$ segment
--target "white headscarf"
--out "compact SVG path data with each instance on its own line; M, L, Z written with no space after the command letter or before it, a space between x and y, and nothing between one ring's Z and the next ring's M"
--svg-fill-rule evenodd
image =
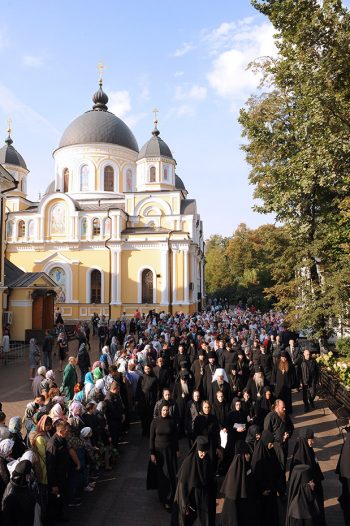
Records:
M92 431L93 430L89 427L85 427L81 429L80 433L80 437L83 438L88 438Z
M4 458L7 458L10 454L11 453L14 446L14 441L11 439L5 439L0 442L0 456Z
M218 377L219 376L223 376L224 380L224 381L228 383L228 378L225 370L221 368L219 368L215 370L212 380L212 382L217 381Z

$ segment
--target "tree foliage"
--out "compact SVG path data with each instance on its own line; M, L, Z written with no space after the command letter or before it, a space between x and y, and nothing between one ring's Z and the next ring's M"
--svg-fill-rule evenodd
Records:
M278 305L287 309L292 326L311 327L318 333L325 335L329 327L329 319L340 316L349 298L349 249L350 121L350 78L348 64L350 41L350 15L339 0L325 0L321 3L316 0L251 0L254 7L269 18L276 30L277 57L260 59L252 66L262 72L264 92L249 99L239 118L247 143L242 147L251 166L249 181L255 188L254 196L261 202L254 208L263 213L274 213L278 221L284 224L290 240L290 245L281 258L275 260L275 268L272 272L275 282L269 292L277 298Z

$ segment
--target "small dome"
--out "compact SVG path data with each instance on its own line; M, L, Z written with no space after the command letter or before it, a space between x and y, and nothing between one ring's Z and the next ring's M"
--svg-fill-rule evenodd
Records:
M93 109L84 113L71 122L62 135L59 145L60 148L72 145L96 143L100 143L115 144L137 152L139 151L138 145L135 137L127 125L120 119L112 113L107 111L107 107L108 97L102 89L102 81L98 90L93 96Z
M141 149L138 156L138 160L145 158L162 157L167 157L173 159L171 151L167 144L159 137L160 131L155 127L152 133L152 137L144 145Z
M175 188L179 190L182 190L187 191L183 182L181 178L176 174L175 175Z
M48 186L45 191L45 194L50 194L55 192L56 191L55 186L55 180L53 180Z
M8 164L21 167L27 170L26 164L23 158L19 153L12 145L13 141L9 134L5 142L6 143L0 150L0 164L4 165Z

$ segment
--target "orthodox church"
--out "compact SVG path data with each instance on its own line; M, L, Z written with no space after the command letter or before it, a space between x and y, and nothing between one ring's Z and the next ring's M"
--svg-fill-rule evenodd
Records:
M202 222L194 199L189 199L185 185L176 172L176 162L169 147L161 137L156 116L151 137L140 150L134 134L123 121L108 110L108 97L103 90L101 77L98 90L93 96L93 107L69 123L62 136L57 149L53 152L55 176L38 202L31 202L26 195L30 181L27 163L14 147L10 133L0 151L0 164L16 179L17 187L6 194L6 259L24 272L45 273L56 285L56 302L65 320L89 319L94 312L116 320L124 311L130 317L137 307L141 312L156 310L192 312L200 308L203 295L204 246Z

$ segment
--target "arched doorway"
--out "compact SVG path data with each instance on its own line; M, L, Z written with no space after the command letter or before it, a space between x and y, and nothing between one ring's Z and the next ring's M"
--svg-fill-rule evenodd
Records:
M153 291L154 287L153 280L153 273L150 269L146 269L142 271L142 303L149 304L153 304Z
M101 272L98 270L94 269L91 273L91 293L90 297L91 299L91 303L100 304L101 302Z

